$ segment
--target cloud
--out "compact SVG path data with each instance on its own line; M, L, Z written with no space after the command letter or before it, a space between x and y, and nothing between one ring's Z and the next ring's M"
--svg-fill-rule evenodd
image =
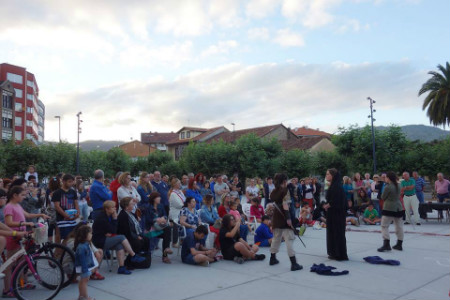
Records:
M304 46L304 42L303 38L300 34L293 32L288 28L284 28L286 29L281 29L277 31L276 37L272 40L276 43L284 47L300 47Z
M270 36L269 29L265 27L260 27L256 28L252 28L248 30L247 34L250 39L259 40L269 40Z
M417 97L417 89L427 76L425 71L415 70L408 61L396 63L360 64L349 64L338 62L328 65L317 65L294 63L275 64L271 63L247 66L235 63L211 69L202 69L187 73L172 80L157 78L141 81L122 82L85 92L63 94L54 96L58 101L48 106L47 115L62 115L64 120L74 119L75 107L68 104L73 103L83 111L83 130L82 139L117 139L128 140L130 136L138 137L141 132L154 131L175 131L186 125L210 127L230 124L234 122L241 128L255 127L284 121L293 126L309 125L316 127L323 127L319 124L305 124L305 119L322 120L326 124L330 123L330 119L325 117L332 115L335 126L352 124L360 120L365 121L368 108L366 98L370 96L377 100L377 112L386 115L391 111L397 112L407 109L420 109L420 102ZM64 137L75 141L76 127L71 123L66 126L75 129ZM57 136L57 126L52 126L52 119L45 130L52 130L54 140ZM400 116L391 122L400 120Z
M214 55L222 53L229 53L230 50L235 48L238 46L238 42L234 40L228 40L226 41L219 41L216 45L212 45L202 52L201 55L203 57Z

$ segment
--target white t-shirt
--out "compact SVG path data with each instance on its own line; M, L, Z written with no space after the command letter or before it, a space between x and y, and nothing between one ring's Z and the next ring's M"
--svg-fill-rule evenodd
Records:
M259 188L255 185L254 187L250 186L248 186L246 187L246 191L249 195L251 197L257 197L259 193ZM251 200L250 198L249 200Z

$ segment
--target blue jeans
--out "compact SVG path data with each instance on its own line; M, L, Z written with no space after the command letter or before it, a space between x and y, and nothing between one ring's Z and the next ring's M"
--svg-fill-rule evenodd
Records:
M419 201L419 203L424 203L424 195L423 191L417 191L416 189L416 195Z
M82 203L84 204L80 204L79 207L81 216L83 219L83 221L87 221L89 216L89 207L87 203Z

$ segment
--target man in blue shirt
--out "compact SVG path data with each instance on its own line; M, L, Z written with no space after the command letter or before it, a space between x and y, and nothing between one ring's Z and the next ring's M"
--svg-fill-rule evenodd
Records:
M151 183L157 190L160 195L161 199L161 203L164 207L167 215L169 215L169 208L170 208L168 196L169 187L165 182L161 180L161 175L159 171L155 171L154 174L154 179Z
M260 242L259 246L262 247L270 247L272 241L273 235L269 228L270 218L269 216L265 215L262 218L260 226L256 229L255 236L255 244Z
M104 172L101 170L96 170L94 173L94 181L89 191L89 195L93 210L92 215L92 219L95 220L97 216L103 209L103 203L108 200L112 200L112 192L108 190L104 184Z
M416 195L420 203L425 203L424 198L424 192L423 192L425 184L425 180L421 177L419 175L417 171L414 171L413 174L413 178L415 179L416 185ZM419 203L419 211L420 218L425 219L427 218L427 215L426 210L423 206L422 209Z
M181 256L182 262L187 264L207 266L211 263L217 261L214 256L218 253L216 249L207 249L205 246L205 238L208 233L208 228L204 225L200 225L193 231L188 232L186 237L183 242L182 247Z

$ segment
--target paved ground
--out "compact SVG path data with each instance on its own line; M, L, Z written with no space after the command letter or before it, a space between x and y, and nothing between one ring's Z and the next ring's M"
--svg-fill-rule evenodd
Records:
M379 254L376 250L382 243L379 226L371 226L351 227L347 234L347 244L350 261L344 262L329 261L326 257L325 230L314 230L309 227L303 238L307 246L305 249L298 240L294 243L299 263L305 266L303 270L295 272L289 270L290 264L283 244L279 256L281 263L275 266L269 266L267 257L263 262L250 261L240 265L233 262L223 261L204 267L191 266L182 264L176 253L170 257L174 263L167 265L162 263L159 250L154 254L151 268L147 270L136 270L130 277L107 272L106 262L102 266L101 271L107 278L103 281L89 281L89 294L97 299L332 299L449 299L450 277L450 259L449 252L450 230L449 223L428 222L414 228L410 225L405 226L404 252L394 251ZM313 263L321 263L334 266L339 270L350 270L349 275L335 277L321 276L309 271ZM370 265L364 261L363 257L377 255L387 259L395 259L401 262L401 266ZM60 292L56 299L76 299L78 295L77 285L72 285ZM270 250L266 248L260 251L268 256ZM396 240L392 234L392 240Z

